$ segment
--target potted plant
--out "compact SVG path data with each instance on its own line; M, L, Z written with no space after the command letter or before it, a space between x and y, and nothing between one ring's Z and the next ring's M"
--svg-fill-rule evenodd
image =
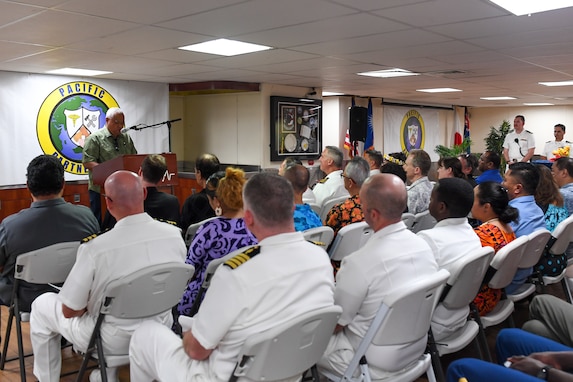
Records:
M501 159L500 171L503 175L506 164L505 159L503 155L503 142L511 127L510 122L504 119L499 128L495 128L495 127L491 125L489 134L484 139L486 146L486 150L498 153Z

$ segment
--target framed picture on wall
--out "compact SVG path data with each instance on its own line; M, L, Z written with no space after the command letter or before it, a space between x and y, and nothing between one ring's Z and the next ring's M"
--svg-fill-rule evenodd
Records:
M322 100L303 99L287 97L271 96L271 142L270 146L271 150L271 161L282 161L288 157L296 157L300 159L315 159L319 157L322 150L321 144L322 130Z

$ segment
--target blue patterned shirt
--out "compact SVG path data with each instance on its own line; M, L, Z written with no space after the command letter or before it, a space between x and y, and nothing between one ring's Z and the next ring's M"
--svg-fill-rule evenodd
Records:
M320 218L312 209L309 204L304 203L295 205L294 216L294 227L296 231L303 231L308 229L318 227L323 225Z
M564 204L568 210L570 216L573 215L573 183L569 183L560 188L560 191L564 199Z

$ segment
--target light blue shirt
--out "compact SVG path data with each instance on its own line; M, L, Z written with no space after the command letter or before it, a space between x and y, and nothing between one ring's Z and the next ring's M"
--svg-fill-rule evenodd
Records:
M564 203L569 212L569 215L572 216L573 214L573 183L569 183L560 188L560 191L564 199Z

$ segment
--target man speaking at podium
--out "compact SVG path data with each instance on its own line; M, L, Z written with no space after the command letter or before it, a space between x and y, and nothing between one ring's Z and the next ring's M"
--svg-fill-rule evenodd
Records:
M106 123L104 127L86 138L83 150L83 157L82 162L85 168L89 170L89 186L90 208L101 226L101 187L98 185L94 185L92 171L99 164L115 158L121 155L132 154L138 154L131 137L121 130L125 127L125 119L123 111L119 108L113 107L106 112Z

